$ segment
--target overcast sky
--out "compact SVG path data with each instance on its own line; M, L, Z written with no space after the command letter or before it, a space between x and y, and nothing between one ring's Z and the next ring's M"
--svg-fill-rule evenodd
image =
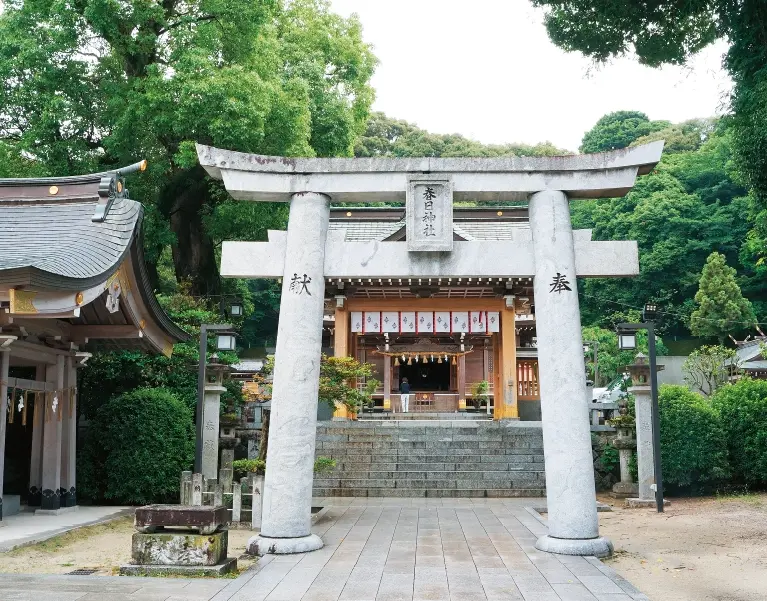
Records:
M675 122L722 113L731 82L720 66L726 47L723 42L708 48L687 66L653 69L639 65L633 57L616 60L608 66L595 68L590 60L574 53L564 53L550 42L543 27L541 10L532 8L528 0L350 0L331 0L335 11L346 16L355 11L363 23L365 40L373 45L380 64L372 81L378 95L373 108L436 133L459 133L486 143L550 141L561 147L576 151L584 134L603 114L618 110L642 110L652 119L664 119Z

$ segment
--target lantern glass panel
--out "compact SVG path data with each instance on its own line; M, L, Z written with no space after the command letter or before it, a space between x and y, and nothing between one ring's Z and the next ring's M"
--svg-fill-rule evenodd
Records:
M217 350L234 351L236 346L235 336L227 334L222 334L217 336Z
M231 316L236 317L238 317L242 315L243 309L242 305L236 303L231 305L230 312Z
M619 334L619 350L632 350L636 349L636 335L633 333L628 333L624 334Z

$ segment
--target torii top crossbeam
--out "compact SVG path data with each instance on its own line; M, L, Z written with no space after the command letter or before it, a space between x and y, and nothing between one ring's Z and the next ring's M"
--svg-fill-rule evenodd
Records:
M405 199L408 173L452 175L454 200L486 202L526 200L529 194L546 189L560 190L572 198L597 198L622 196L630 190L637 176L649 173L660 159L664 142L659 142L608 152L583 155L540 157L457 158L289 158L240 153L201 145L197 146L200 163L212 177L223 180L229 193L238 200L289 201L293 193L309 190L330 196L334 202L375 202Z

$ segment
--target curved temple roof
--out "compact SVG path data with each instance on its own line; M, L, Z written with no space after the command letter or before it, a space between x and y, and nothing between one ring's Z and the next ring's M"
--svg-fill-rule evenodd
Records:
M129 198L122 175L144 168L144 162L119 170L75 177L0 179L0 299L9 294L11 301L8 311L13 312L13 299L24 295L34 299L26 314L62 319L69 312L69 325L93 327L98 324L127 328L133 321L137 331L131 342L119 342L114 348L147 347L166 352L169 344L188 339L188 335L171 321L158 304L149 281L141 245L141 228L143 209L140 203ZM109 292L110 283L117 281L122 285L122 308L112 313L100 307ZM99 335L100 340L110 339L108 335ZM131 290L131 282L135 283L135 290Z

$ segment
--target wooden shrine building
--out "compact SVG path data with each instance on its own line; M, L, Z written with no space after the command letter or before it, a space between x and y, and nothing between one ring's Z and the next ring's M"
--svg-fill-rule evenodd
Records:
M188 338L187 334L172 322L159 306L151 287L142 252L141 228L143 211L140 203L129 198L123 175L145 169L145 161L122 170L74 177L0 180L0 494L0 519L17 511L21 500L45 513L76 506L77 370L86 363L93 349L138 349L170 355L174 343Z
M336 356L352 356L376 366L375 378L381 383L374 397L376 411L400 412L400 385L406 377L412 389L408 411L447 413L465 411L491 414L496 417L540 421L540 399L535 324L535 307L532 278L458 277L460 278L409 278L330 279L326 281L326 321L330 326L328 343ZM531 235L526 206L500 207L454 207L453 236L455 241L529 241ZM329 229L340 232L346 241L406 241L405 208L350 208L331 208ZM495 402L507 382L512 403ZM575 234L590 238L590 231ZM335 416L345 416L341 408Z

